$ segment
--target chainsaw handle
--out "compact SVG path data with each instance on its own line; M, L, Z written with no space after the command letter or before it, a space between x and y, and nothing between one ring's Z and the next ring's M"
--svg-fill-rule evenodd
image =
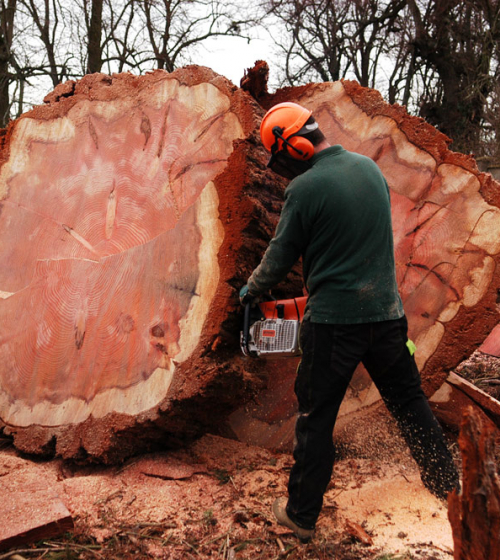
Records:
M246 303L244 310L243 332L242 341L242 346L248 354L248 343L249 337L250 321L251 307L251 303Z

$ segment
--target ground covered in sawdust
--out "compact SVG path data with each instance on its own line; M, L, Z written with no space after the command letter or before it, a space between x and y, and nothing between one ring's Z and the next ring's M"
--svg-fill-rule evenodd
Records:
M400 440L388 434L381 424L379 439L362 430L357 440L349 434L349 445L341 445L342 457L338 460L313 541L306 545L299 543L288 530L275 524L270 508L276 497L286 494L287 477L292 463L291 454L274 452L208 434L185 449L158 453L133 458L121 466L110 467L73 465L57 460L37 461L21 456L8 444L0 452L0 468L4 474L13 472L42 479L55 490L74 518L75 528L71 534L33 544L19 552L21 558L108 559L189 559L193 558L244 559L325 559L354 560L371 559L398 560L421 559L436 560L451 559L453 543L445 505L426 491L420 481L414 464Z

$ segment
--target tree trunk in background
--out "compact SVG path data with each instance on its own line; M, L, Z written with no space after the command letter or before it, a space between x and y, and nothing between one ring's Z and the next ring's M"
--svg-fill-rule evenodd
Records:
M495 448L495 439L498 440L499 433L490 423L483 423L477 413L470 409L465 413L459 440L463 465L462 492L458 495L454 492L449 498L449 517L452 528L454 541L454 560L500 560L500 481L496 467Z
M92 6L90 23L88 33L88 48L87 73L101 72L102 62L101 33L102 27L102 22L103 0L92 0Z
M8 0L7 6L3 1L0 16L0 127L5 127L10 119L10 106L11 104L9 92L9 88L11 81L9 77L10 72L11 52L13 33L13 27L16 8L16 0Z

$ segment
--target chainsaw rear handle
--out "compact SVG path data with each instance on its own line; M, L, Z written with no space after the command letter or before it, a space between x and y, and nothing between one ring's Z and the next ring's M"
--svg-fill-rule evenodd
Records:
M251 307L251 303L246 303L244 310L244 316L242 336L242 346L245 352L245 354L249 355L248 343L249 337L250 321Z
M249 336L250 328L252 321L252 307L257 306L258 308L258 301L254 301L245 304L244 311L244 317L242 335L241 345L244 350L244 353L249 356L256 354L249 350ZM266 301L278 301L272 295L267 293L264 293L258 296Z

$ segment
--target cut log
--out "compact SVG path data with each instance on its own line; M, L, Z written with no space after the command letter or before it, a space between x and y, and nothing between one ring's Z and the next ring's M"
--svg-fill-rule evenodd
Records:
M471 410L465 411L459 442L462 456L463 472L462 490L460 494L453 492L449 498L449 517L453 532L455 560L500 560L500 481L497 471L494 451L495 441L499 435L498 431L490 425L484 425L477 414Z
M403 107L387 105L378 92L364 88L353 82L339 82L327 84L313 84L302 88L286 89L270 97L266 104L287 100L298 102L313 110L330 143L341 143L345 148L371 157L379 166L387 179L391 192L398 284L409 322L410 336L417 345L416 357L428 395L438 389L452 369L475 350L499 321L496 299L500 284L500 275L495 273L500 261L500 186L490 176L479 172L473 158L448 150L449 139L419 118L409 116Z
M65 83L46 98L46 105L34 109L10 125L4 138L0 184L0 420L18 448L29 453L54 453L66 457L114 461L144 448L150 441L194 435L215 422L255 381L247 375L238 351L239 305L235 288L243 284L274 230L284 188L265 168L267 157L252 135L263 113L250 96L207 68L189 67L170 74L158 71L143 77L91 75L76 83Z

